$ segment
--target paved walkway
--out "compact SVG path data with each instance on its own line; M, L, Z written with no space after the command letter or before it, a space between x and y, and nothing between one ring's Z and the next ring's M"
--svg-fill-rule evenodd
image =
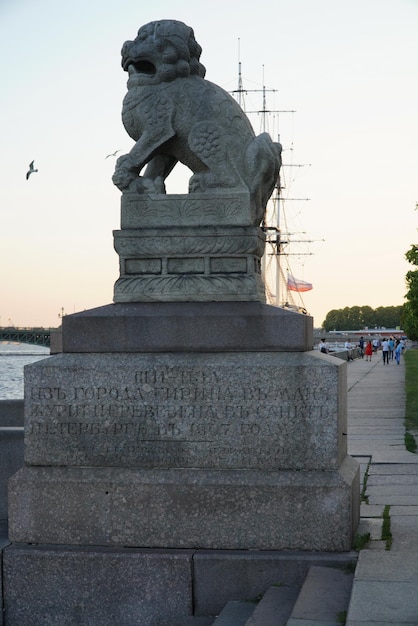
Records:
M365 494L369 502L361 505L361 518L359 534L369 532L372 538L366 549L361 550L356 570L346 624L352 626L418 625L418 454L407 453L404 443L404 415L405 405L404 382L405 371L403 357L399 366L392 360L389 365L384 365L380 353L372 357L372 363L360 358L348 364L348 452L357 459L367 480ZM383 510L389 505L390 527L393 538L390 551L386 549L386 542L381 540Z

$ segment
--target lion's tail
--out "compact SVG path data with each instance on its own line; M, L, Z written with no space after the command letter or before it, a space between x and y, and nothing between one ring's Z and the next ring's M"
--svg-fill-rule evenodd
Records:
M281 165L281 156L282 148L281 144L273 141L268 133L263 133L253 139L248 149L247 156L248 179L251 194L256 200L260 221L262 220L267 203L274 189L277 182Z

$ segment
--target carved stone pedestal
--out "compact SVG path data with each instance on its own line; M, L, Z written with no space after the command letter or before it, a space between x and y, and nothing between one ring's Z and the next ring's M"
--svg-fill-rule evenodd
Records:
M114 287L114 301L118 303L131 302L158 302L265 301L265 293L261 273L261 258L264 252L265 238L263 231L258 227L253 226L254 208L249 193L204 195L200 194L140 196L125 193L122 198L121 221L122 229L114 232L114 246L120 258L120 277Z

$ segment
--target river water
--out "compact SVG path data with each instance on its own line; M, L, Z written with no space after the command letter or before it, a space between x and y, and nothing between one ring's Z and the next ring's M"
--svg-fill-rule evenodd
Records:
M0 342L0 400L11 399L23 399L24 395L24 387L23 383L24 371L24 366L40 360L49 357L50 353L50 349L45 347L18 343L10 342Z

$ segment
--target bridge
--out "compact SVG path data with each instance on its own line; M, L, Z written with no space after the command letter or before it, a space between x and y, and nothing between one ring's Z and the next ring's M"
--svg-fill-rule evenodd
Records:
M23 328L8 327L4 328L0 328L0 341L15 342L41 346L50 347L51 335L51 330L53 331L57 329L43 328Z

